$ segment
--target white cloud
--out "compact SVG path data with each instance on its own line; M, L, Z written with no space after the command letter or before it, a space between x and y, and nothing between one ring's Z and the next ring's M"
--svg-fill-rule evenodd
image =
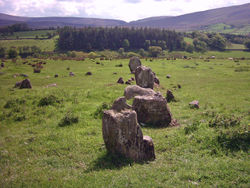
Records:
M0 12L16 15L25 16L71 16L94 17L104 18L119 19L129 21L155 16L174 16L193 12L206 10L214 8L249 3L249 0L208 0L204 1L198 0L45 0L41 1L35 0L0 0Z

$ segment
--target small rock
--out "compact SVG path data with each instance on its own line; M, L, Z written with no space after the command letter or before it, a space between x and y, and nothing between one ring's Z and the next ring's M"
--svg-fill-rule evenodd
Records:
M113 75L116 75L117 73L118 72L113 72Z
M167 90L166 98L167 102L175 101L175 98L171 90Z
M51 84L50 84L46 86L47 88L50 87L57 87L57 84L55 83Z
M155 76L154 79L154 83L158 84L159 86L160 82L159 79L157 79L159 78Z
M67 70L70 70L70 67L67 67Z
M92 72L88 72L84 75L92 75Z
M71 72L70 71L69 76L75 76L73 72Z
M167 75L166 78L169 78L167 79L171 78L171 75Z
M25 79L25 80L18 82L17 81L14 87L16 88L23 89L28 88L26 89L31 89L32 87L29 79Z
M55 74L54 77L56 78L60 75L57 74Z
M132 76L131 79L133 82L135 80Z
M124 81L122 77L120 77L117 82L117 83L122 84L124 84Z
M130 85L131 85L131 81L129 80L125 82L125 84Z
M4 62L2 62L1 65L2 68L6 67L5 66Z
M96 62L96 64L100 64L100 62Z
M34 68L33 72L36 73L40 73L41 71L41 69Z
M177 86L180 90L181 86L179 83Z
M119 65L115 65L115 67L123 67L123 65L121 64L117 64Z
M195 100L189 103L190 108L194 108L199 109L199 101L197 100Z
M25 77L25 78L29 76L25 74L23 74L21 72L20 76Z

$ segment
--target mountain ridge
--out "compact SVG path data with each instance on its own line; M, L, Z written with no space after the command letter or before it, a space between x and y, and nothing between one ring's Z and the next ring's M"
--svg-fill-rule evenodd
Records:
M250 3L245 4L233 6L214 9L203 11L195 12L177 16L164 16L150 17L130 22L126 22L122 20L112 19L93 18L71 17L26 17L12 16L4 13L0 13L0 26L4 26L13 24L18 23L26 23L32 28L37 28L39 29L49 27L61 27L65 26L82 27L89 26L100 27L104 26L105 27L121 26L130 27L144 27L163 28L175 30L182 31L198 30L204 28L205 26L222 23L224 24L231 25L234 27L241 27L245 25L250 25Z

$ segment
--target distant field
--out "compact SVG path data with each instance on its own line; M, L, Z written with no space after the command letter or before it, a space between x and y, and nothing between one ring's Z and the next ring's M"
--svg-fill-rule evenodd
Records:
M241 44L233 44L233 43L229 46L227 46L227 49L246 49L245 45Z
M124 88L128 85L120 85L115 82L122 76L125 81L134 76L129 70L128 65L129 59L107 61L94 60L77 61L71 60L53 60L25 59L31 63L46 61L47 63L39 74L35 74L31 66L22 64L23 60L17 60L16 64L9 60L5 63L5 68L0 69L0 170L0 187L139 187L249 187L250 172L249 149L250 136L249 132L250 118L250 60L241 60L237 62L226 59L212 59L207 63L202 59L178 60L168 60L164 59L142 60L142 64L151 67L156 74L160 81L160 87L154 88L165 96L167 89L171 89L177 100L168 104L174 117L180 122L181 127L173 127L157 128L150 126L142 126L143 134L151 136L155 146L156 160L151 162L137 163L107 154L102 135L102 120L94 115L104 102L110 104L117 98L123 96ZM231 57L250 57L250 52L208 52L202 56ZM14 84L24 78L20 76L13 77L18 73L28 74L33 89L13 89ZM58 126L64 117L78 117L79 122L63 127ZM48 105L38 106L44 98L51 95L55 96L58 102ZM194 100L200 100L200 109L190 109L188 103ZM47 85L57 83L56 87L46 87ZM84 74L89 71L93 72L90 77ZM73 72L76 76L70 77L69 72ZM181 84L181 89L176 88L177 84ZM170 79L165 78L167 74L171 75ZM122 68L115 66L122 64ZM178 51L168 54L173 55ZM98 61L102 64L95 64ZM201 55L196 53L191 55ZM55 78L56 73L59 77Z
M193 39L192 38L184 37L184 41L188 43L189 44L193 44Z
M28 31L18 32L14 32L14 34L9 36L3 37L4 36L0 36L0 39L17 39L17 36L19 39L26 38L33 38L35 39L36 37L41 38L47 38L46 34L48 33L52 34L56 31L54 30L38 30L34 31Z
M42 40L36 39L31 39L13 40L0 40L0 46L3 47L8 48L12 47L29 46L37 46L43 51L53 51L55 49L55 45L56 37L53 37L55 38Z
M219 23L221 24L210 25L203 29L202 30L202 31L211 32L225 33L236 34L246 35L250 33L250 25L245 25L241 27L237 28L238 27L234 27L230 25L225 25L227 24Z

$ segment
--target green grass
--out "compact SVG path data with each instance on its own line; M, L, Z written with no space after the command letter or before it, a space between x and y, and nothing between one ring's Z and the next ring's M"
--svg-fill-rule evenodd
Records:
M152 62L143 59L142 64L151 67L160 80L161 87L157 89L165 95L167 89L171 89L179 102L168 103L172 113L182 126L173 128L162 128L142 127L143 134L151 136L155 146L156 160L152 162L136 163L108 155L102 137L102 123L100 118L95 119L95 113L105 101L108 105L117 98L123 95L125 85L116 84L117 78L122 77L126 80L133 76L129 71L128 65L129 59L106 61L101 61L104 65L98 64L87 59L83 61L44 60L47 62L40 74L33 74L33 68L27 65L23 65L21 59L15 64L10 61L5 62L6 67L0 70L5 73L0 75L0 147L0 187L7 187L196 187L249 187L250 167L248 150L249 146L250 100L250 81L250 60L241 60L237 63L226 59L214 59L209 62L197 59L185 60L175 60L156 59ZM23 73L29 75L33 88L29 90L12 89L15 83L24 78L12 76L17 73ZM226 58L232 55L249 57L249 53L229 53L209 52L205 55L214 55ZM188 103L195 99L200 101L200 110L190 109ZM92 71L93 76L84 76L87 71ZM51 83L56 83L57 87L45 87ZM174 89L177 84L181 85L182 89ZM69 77L70 71L74 73L75 77ZM240 123L234 121L234 117L240 119ZM65 121L67 126L59 126ZM37 59L28 59L29 62L33 62ZM117 64L123 64L123 67L116 67ZM167 74L171 75L170 79L165 78ZM59 78L54 78L54 74L58 74ZM245 71L234 71L240 69ZM221 124L221 120L226 122Z
M47 38L46 34L49 33L53 34L56 31L52 30L37 30L35 31L28 31L14 32L14 34L12 35L10 35L6 37L0 36L0 39L16 39L18 37L19 39L28 38L33 38L35 39L37 35L38 37L39 38Z
M236 27L229 25L221 23L218 24L210 25L203 29L202 31L210 32L227 33L233 34L248 35L250 32L250 25L244 25L240 27Z
M8 48L12 47L16 47L17 48L23 46L37 46L43 51L53 51L55 48L55 42L57 38L58 37L54 37L54 38L43 40L35 39L31 39L13 40L0 40L0 47L4 47L8 49Z
M227 49L246 49L245 45L241 44L235 44L233 43L229 46L227 46Z

